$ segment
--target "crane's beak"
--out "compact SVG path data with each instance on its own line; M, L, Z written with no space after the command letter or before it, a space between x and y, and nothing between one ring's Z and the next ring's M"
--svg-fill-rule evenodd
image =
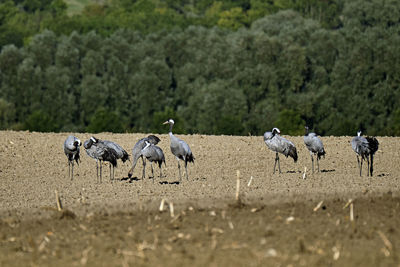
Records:
M163 123L163 125L168 124L169 124L169 121L167 121Z

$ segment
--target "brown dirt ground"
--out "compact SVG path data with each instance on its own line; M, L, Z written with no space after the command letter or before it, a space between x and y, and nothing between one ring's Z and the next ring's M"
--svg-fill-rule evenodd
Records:
M281 155L282 174L273 175L274 153L268 150L260 136L242 137L193 135L179 136L189 144L196 158L195 165L189 165L189 181L179 181L176 161L170 152L168 135L158 135L161 139L159 146L165 151L167 166L164 170L166 177L159 179L159 167L155 168L155 182L149 179L141 180L142 166L140 160L131 179L126 178L131 163L120 163L115 173L116 180L112 183L108 180L109 170L107 165L103 169L103 182L97 185L95 161L87 156L82 146L80 165L75 167L75 180L69 181L67 160L61 147L69 133L40 133L0 131L0 266L186 266L400 266L400 189L400 138L378 137L381 146L375 156L374 177L367 177L358 175L356 157L350 146L351 137L322 137L328 155L320 163L321 173L311 174L311 160L301 137L287 137L297 145L299 159L297 164ZM146 134L120 134L100 133L96 137L117 142L130 153L133 145ZM236 170L240 170L241 185L241 203L235 202ZM164 213L159 211L161 198L174 205L174 218L166 206ZM64 211L56 210L55 189L59 192ZM349 199L353 200L354 220L350 222L350 206L343 208ZM89 138L89 134L74 133L83 141ZM307 179L301 178L307 165ZM313 209L323 200L318 211ZM253 179L251 185L247 185L251 175ZM147 177L151 171L147 164Z

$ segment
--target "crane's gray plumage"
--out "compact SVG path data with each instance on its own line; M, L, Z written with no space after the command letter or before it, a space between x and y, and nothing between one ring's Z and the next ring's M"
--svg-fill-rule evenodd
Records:
M103 140L103 143L107 146L115 150L117 154L117 159L121 159L124 164L128 159L129 161L129 154L118 144L114 142L106 140Z
M170 119L162 124L170 124L169 133L171 143L170 146L172 154L177 158L178 162L179 176L181 181L181 177L180 164L179 160L184 160L185 164L186 177L188 181L187 163L189 162L193 162L194 164L194 157L188 144L182 140L178 138L173 135L172 130L174 124L174 120Z
M153 135L150 135L146 137L139 140L134 146L132 150L132 159L133 157L132 167L129 171L128 173L128 177L131 178L133 174L133 172L139 158L142 158L143 164L145 167L145 160L141 154L142 149L146 146L146 143L144 142L148 141L150 144L157 145L160 141L160 140L157 136ZM145 169L143 171L143 175L142 175L144 178Z
M110 180L114 179L113 178L111 174L111 164L114 172L114 167L118 166L117 165L117 160L118 156L116 151L112 148L106 145L100 140L92 136L90 139L85 141L84 144L85 149L88 155L96 160L96 165L97 177L99 180L98 161L100 161L100 183L102 179L102 161L106 161L110 162Z
M280 166L279 154L277 153L281 153L287 157L289 156L293 158L296 163L298 158L297 153L297 151L295 145L290 141L285 138L280 136L280 132L278 128L274 128L273 127L272 132L265 132L264 135L264 141L269 149L275 152L276 152L275 162L274 167L274 169L273 173L275 173L276 163L278 162L279 173L281 173Z
M378 140L374 137L365 137L361 136L361 131L357 131L357 136L352 139L351 144L354 151L356 152L358 165L360 172L360 177L362 174L362 166L363 160L366 160L368 164L368 174L366 175L370 175L373 176L373 157L376 151L378 150L379 144ZM360 163L359 156L361 156L361 161Z
M141 151L141 156L145 157L148 161L150 161L151 168L153 181L154 183L154 173L153 169L152 162L154 162L158 163L160 170L160 179L162 176L162 162L166 166L164 153L163 152L161 148L153 144L146 140L145 142L145 146ZM146 161L144 159L143 162L143 170L145 170ZM143 171L143 175L142 180L144 180L145 176L145 171Z
M70 135L65 141L63 146L65 154L68 158L69 176L73 181L73 179L74 159L79 166L80 154L80 147L82 144L80 140L74 136Z
M304 142L306 146L310 153L312 162L312 171L314 174L314 161L313 154L316 154L317 159L317 163L318 173L319 171L319 161L321 157L321 156L325 157L326 152L325 152L323 144L321 140L316 134L312 132L310 134L309 129L306 125L305 130Z

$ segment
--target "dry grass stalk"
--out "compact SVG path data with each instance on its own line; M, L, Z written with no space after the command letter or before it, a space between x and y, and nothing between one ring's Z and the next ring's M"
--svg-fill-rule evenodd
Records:
M350 198L343 208L344 209L345 209L354 201L351 199Z
M377 232L380 237L382 240L384 244L388 250L392 251L393 247L392 243L389 240L386 236L382 231L378 230Z
M174 207L172 202L169 202L170 216L172 217L176 216L174 214Z
M247 185L249 187L251 185L253 178L253 176L251 176L249 181Z
M315 213L319 208L320 210L321 205L322 207L323 201L320 201L317 205L313 210Z
M303 180L306 179L306 175L307 169L305 166L304 170L303 177L302 175Z
M333 258L335 261L339 259L340 255L340 251L338 247L334 246L332 249L332 250L334 254L333 253Z
M164 209L164 205L166 201L165 199L162 199L160 205L159 210L161 213Z
M94 248L91 247L86 248L84 251L83 249L82 256L80 263L83 265L86 265L87 264L89 252Z
M353 203L351 203L350 206L350 221L354 221L354 212Z
M236 189L236 193L235 197L236 201L239 201L240 187L240 172L241 171L237 170L237 178Z
M56 191L55 189L56 201L58 211L62 211L62 206L61 201L59 197L57 189Z

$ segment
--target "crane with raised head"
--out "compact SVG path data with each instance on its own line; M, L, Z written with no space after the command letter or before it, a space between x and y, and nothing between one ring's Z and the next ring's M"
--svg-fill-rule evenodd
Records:
M281 173L279 156L278 152L286 156L287 157L289 156L293 158L295 163L296 162L297 162L298 157L296 148L294 144L290 141L285 138L280 136L280 131L278 128L274 128L273 127L272 132L265 132L264 135L264 141L269 149L275 152L276 152L276 154L273 173L275 174L276 164L278 162L279 173Z
M173 135L172 130L174 123L174 119L170 119L163 123L164 124L169 124L170 128L169 129L170 142L171 140L170 146L172 154L175 156L178 162L179 176L181 181L180 159L184 161L185 165L186 178L188 179L187 163L190 162L194 163L194 159L195 159L191 150L188 144L184 141L180 139Z

